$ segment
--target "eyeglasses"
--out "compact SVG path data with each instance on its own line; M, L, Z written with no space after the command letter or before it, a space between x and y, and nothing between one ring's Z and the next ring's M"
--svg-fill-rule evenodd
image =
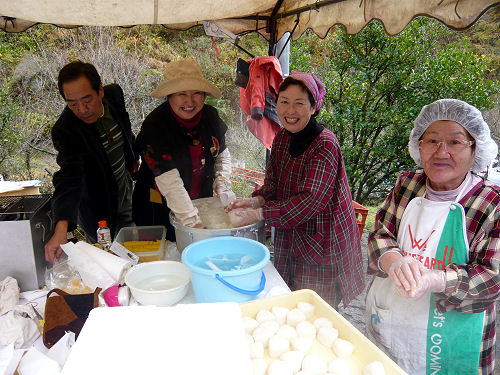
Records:
M430 153L434 153L438 150L440 145L443 145L444 149L449 153L454 154L459 153L469 147L473 145L475 141L473 140L466 140L454 139L442 141L439 141L435 139L430 138L428 139L423 139L418 142L419 147L423 152Z

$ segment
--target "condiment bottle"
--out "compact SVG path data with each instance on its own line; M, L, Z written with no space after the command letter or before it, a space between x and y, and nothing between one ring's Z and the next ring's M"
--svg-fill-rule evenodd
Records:
M111 241L111 235L110 230L107 226L107 220L103 220L98 222L97 237L97 242L101 245L104 250L109 251L112 242Z

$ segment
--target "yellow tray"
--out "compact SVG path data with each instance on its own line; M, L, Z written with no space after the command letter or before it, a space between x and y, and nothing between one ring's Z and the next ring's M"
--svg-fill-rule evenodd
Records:
M387 375L407 375L404 371L381 350L334 309L319 296L316 292L307 289L303 289L284 295L266 298L252 301L240 304L243 316L255 318L259 310L266 309L270 310L274 306L279 306L291 309L295 308L298 302L307 302L311 304L315 307L315 315L308 321L312 322L319 317L324 317L330 319L333 323L334 327L338 330L340 338L350 341L354 346L354 352L351 356L346 358L350 362L352 370L352 374L361 374L364 366L373 361L380 361L384 366ZM332 351L316 341L311 350L311 354L315 354L325 359L328 363L335 357ZM270 364L271 359L267 355L266 349L266 358Z

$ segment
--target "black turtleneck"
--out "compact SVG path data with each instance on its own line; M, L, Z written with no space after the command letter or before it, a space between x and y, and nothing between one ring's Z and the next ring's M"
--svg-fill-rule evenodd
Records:
M321 133L323 129L323 125L319 124L314 117L311 117L308 123L305 128L298 132L294 133L289 132L291 139L290 145L289 152L292 157L297 157L303 154L306 149L307 149L317 136Z

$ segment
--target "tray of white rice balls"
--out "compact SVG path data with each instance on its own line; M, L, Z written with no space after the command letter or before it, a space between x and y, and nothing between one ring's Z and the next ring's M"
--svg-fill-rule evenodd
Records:
M316 293L312 290L304 289L284 295L262 299L240 304L242 312L244 328L248 338L249 350L253 365L255 375L387 375L406 374L401 368Z

